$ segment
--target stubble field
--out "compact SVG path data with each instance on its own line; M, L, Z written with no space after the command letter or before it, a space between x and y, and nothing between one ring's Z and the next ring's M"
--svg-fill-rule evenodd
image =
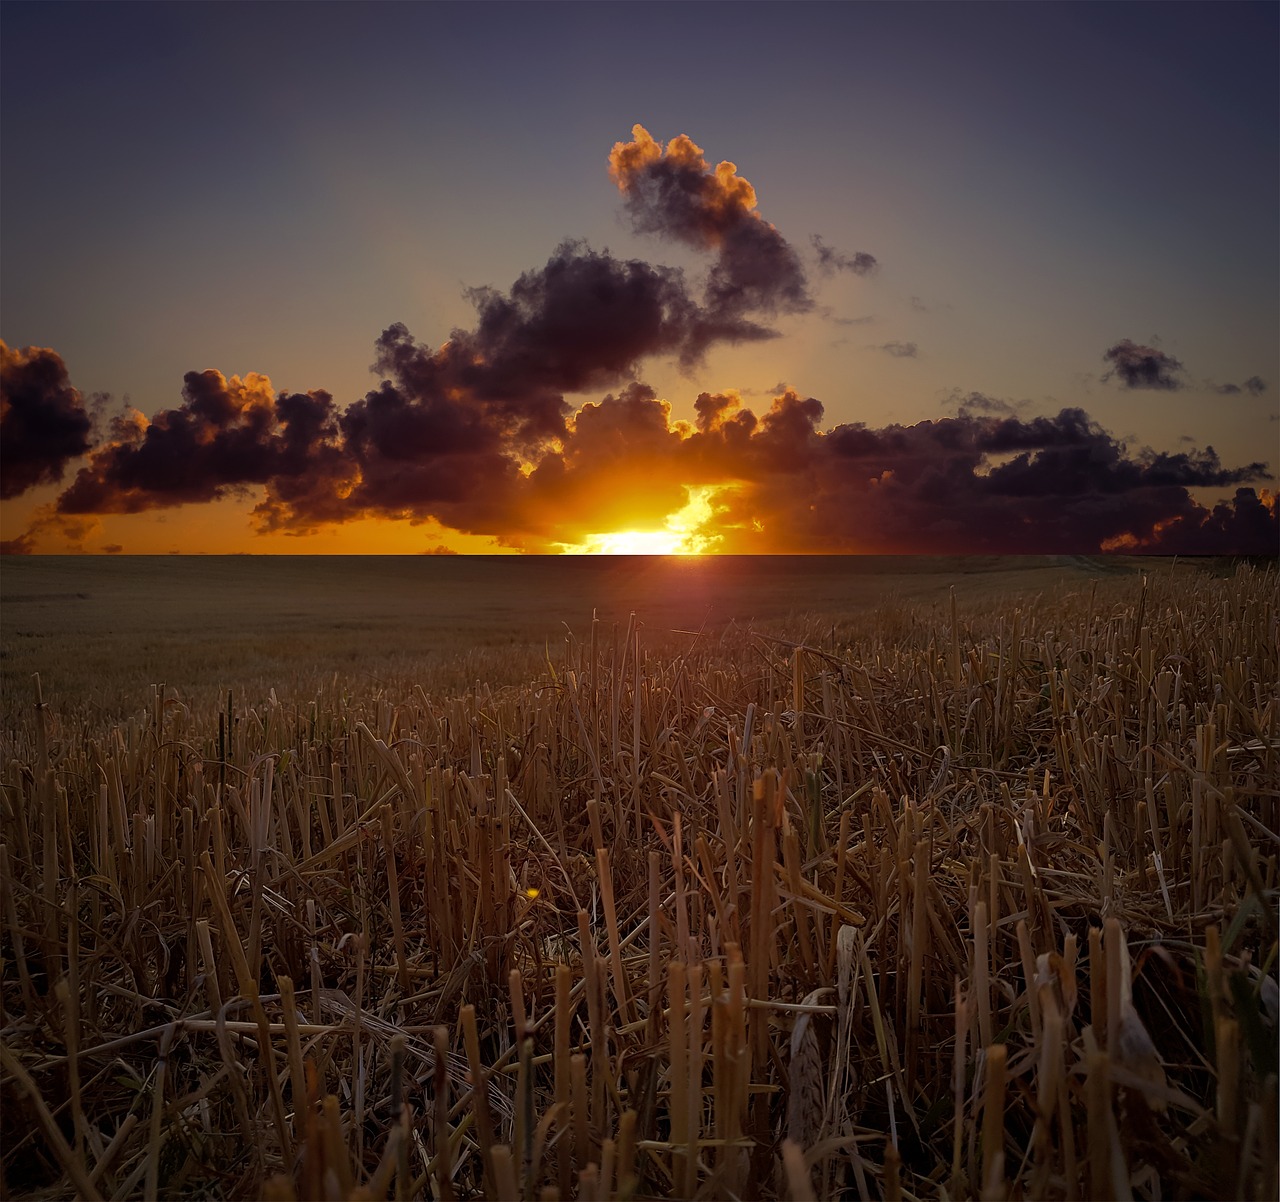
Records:
M362 560L358 559L9 559L1 578L0 891L0 1151L6 1197L936 1198L1277 1197L1276 875L1280 827L1280 631L1275 566L1125 560Z

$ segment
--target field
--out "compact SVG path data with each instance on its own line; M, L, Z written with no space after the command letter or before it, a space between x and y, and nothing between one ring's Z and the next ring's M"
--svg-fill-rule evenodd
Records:
M1280 617L1275 565L1125 560L739 559L726 560L288 559L7 559L0 581L3 707L0 747L0 1185L13 1198L1277 1198L1277 852L1280 847Z

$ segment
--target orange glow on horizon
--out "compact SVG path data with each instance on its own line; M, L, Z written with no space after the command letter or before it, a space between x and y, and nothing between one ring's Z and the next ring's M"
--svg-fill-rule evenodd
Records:
M621 531L591 534L580 544L560 544L565 554L597 555L687 555L699 553L684 545L683 535L671 530L625 530Z
M559 542L554 544L563 554L652 555L694 556L714 553L720 549L725 537L717 528L722 520L725 506L718 496L733 486L715 485L711 486L684 486L688 499L683 507L667 516L661 529L628 529L589 533L578 543Z

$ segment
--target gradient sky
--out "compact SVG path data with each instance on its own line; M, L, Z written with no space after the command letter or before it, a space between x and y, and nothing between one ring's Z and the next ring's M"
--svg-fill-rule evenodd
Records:
M6 346L1 529L8 550L286 552L637 548L606 536L630 529L709 550L914 551L1276 550L1280 328L1280 5L1268 4L91 4L6 3L0 11L0 333ZM630 177L610 176L610 150L640 124L667 152ZM663 313L653 330L625 308L639 288ZM527 294L517 319L510 290L526 272ZM608 285L610 325L588 299Z

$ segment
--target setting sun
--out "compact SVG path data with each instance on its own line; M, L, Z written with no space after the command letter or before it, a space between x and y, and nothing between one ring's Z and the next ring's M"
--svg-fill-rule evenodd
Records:
M628 530L589 535L583 543L574 545L564 545L566 554L642 555L680 555L697 553L685 545L685 538L681 532L670 530Z
M730 486L685 486L687 501L683 507L667 516L662 529L631 529L587 534L580 543L561 542L557 545L563 554L641 555L665 555L694 556L716 552L723 541L723 535L712 528L717 515L717 504L723 506L722 495L731 492Z

